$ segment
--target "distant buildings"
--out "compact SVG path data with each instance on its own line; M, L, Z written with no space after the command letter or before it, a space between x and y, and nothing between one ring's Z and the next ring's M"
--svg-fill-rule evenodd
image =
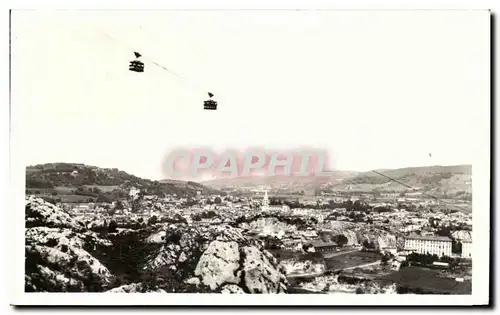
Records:
M287 213L290 209L289 206L285 205L279 205L271 206L267 192L267 190L265 190L264 196L262 201L261 208L260 208L262 212L268 212L270 211Z
M405 249L409 251L416 252L420 254L428 254L440 256L452 256L452 241L449 237L432 236L428 236L410 235L405 238Z
M75 205L74 205L71 210L73 213L78 214L85 214L92 210L93 207L88 203L80 203Z
M354 195L350 197L350 200L353 202L360 200L360 196L356 195Z
M202 198L202 191L198 190L196 192L196 197L195 197L197 201L201 200Z
M338 244L334 242L325 242L318 240L319 241L314 241L310 244L314 247L316 253L317 252L321 253L334 252L338 248Z
M472 240L468 239L461 241L462 245L462 250L461 257L464 258L472 258L471 251L472 253Z
M134 200L138 199L140 192L140 190L134 187L131 187L131 188L129 192L129 196Z

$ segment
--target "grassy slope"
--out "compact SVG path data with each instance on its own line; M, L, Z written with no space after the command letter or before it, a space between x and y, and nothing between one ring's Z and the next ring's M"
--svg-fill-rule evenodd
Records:
M51 163L47 164L30 166L26 167L26 190L30 193L37 193L42 196L49 196L58 197L68 202L72 201L77 202L88 201L92 198L95 199L100 195L113 199L126 195L131 186L139 188L149 194L155 194L159 195L168 194L186 195L191 196L195 195L198 189L205 193L216 193L217 191L194 182L183 182L179 181L175 183L167 182L167 183L149 180L138 177L117 169L101 168L82 164L70 163ZM93 188L98 188L98 192L92 195L92 192L86 193ZM82 190L86 191L84 196L76 190ZM78 174L71 174L76 170Z

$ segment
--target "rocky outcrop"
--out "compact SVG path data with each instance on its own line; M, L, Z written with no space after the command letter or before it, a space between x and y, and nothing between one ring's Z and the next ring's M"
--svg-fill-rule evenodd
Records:
M362 229L357 231L357 237L359 244L360 244L368 248L377 249L381 249L387 247L396 247L397 245L396 237L395 235L383 230L373 229L365 229L367 230Z
M277 293L286 292L287 281L285 275L278 268L278 262L268 251L262 251L254 246L247 246L240 249L240 253L243 259L240 263L240 267L242 267L240 286L248 293Z
M262 218L259 218L250 222L244 222L239 225L240 228L249 230L258 233L262 235L275 235L281 232L281 231L286 232L293 232L297 230L297 226L288 224L279 220L278 218L274 217L266 217Z
M25 224L27 228L42 226L45 227L54 227L68 228L79 231L84 229L84 223L73 219L69 214L63 211L58 207L35 196L27 196L25 202Z
M331 221L326 225L327 229L321 231L319 237L326 241L328 241L338 235L343 235L348 239L347 245L362 245L376 249L380 249L386 247L397 247L397 238L395 234L381 229L374 228L365 224L354 224L349 222L337 221Z
M230 284L229 284L222 287L221 293L232 294L243 294L245 293L238 285Z
M453 239L461 241L462 240L472 240L472 233L471 231L463 230L456 230L458 231L454 231L450 234Z
M355 234L356 225L341 221L330 221L325 225L326 229L320 232L319 236L326 241L337 235L344 235L348 241L346 245L354 245L359 244L356 233Z
M207 285L213 290L217 289L221 284L228 283L239 283L239 280L241 271L237 270L240 268L240 255L238 242L229 242L213 241L200 258L195 271L195 275L200 277L205 285Z
M112 232L105 229L88 230L94 226L82 224L57 207L38 198L28 197L26 201L26 291L35 292L210 292L237 293L280 293L287 292L288 283L283 270L273 256L263 248L261 242L244 236L241 229L227 225L191 226L181 223L158 223L135 229L123 229L119 228Z
M143 266L144 270L162 275L180 282L176 285L177 291L188 289L182 285L190 285L189 290L197 291L197 287L213 292L236 293L275 293L286 292L288 284L283 270L279 267L276 259L268 252L263 249L261 244L244 236L241 230L225 225L200 228L195 228L187 226L177 226L174 231L171 226L165 226L162 231L156 231L146 240L151 241L158 239L158 235L165 236L165 243ZM169 293L172 288L172 279L169 284L161 284Z
M42 199L31 196L26 198L25 258L25 291L30 292L62 292L103 291L111 282L113 277L108 269L97 259L87 252L98 246L104 247L112 245L109 241L101 238L94 232L84 230L84 225L70 217L66 212Z
M303 261L295 259L291 259L289 260L283 260L280 264L287 275L297 274L319 274L323 273L326 269L325 263L320 263L307 260Z
M394 284L382 285L374 281L365 281L355 284L350 284L339 281L337 276L324 276L320 277L316 277L313 281L300 283L298 287L314 292L321 292L333 294L338 293L363 294L396 294L396 287Z
M133 284L124 285L114 288L110 290L106 291L106 293L168 293L164 290L160 289L153 290L145 288L145 286L141 283L131 283Z
M108 242L99 238L94 233L76 233L70 229L62 228L35 227L26 229L26 242L25 250L26 258L26 272L25 276L26 284L26 291L48 292L87 291L100 291L111 283L112 277L111 272L84 248L97 244L105 246L110 246Z

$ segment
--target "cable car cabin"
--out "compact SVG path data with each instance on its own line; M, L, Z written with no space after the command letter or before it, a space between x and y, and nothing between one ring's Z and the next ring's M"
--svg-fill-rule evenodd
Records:
M204 101L204 109L207 110L217 110L217 105L218 105L216 101L209 99L211 100L208 100Z
M129 69L130 71L139 72L144 72L144 63L138 60L135 60L130 62Z

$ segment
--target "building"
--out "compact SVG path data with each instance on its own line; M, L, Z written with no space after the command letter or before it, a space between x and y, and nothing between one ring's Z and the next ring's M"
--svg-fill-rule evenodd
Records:
M465 239L461 241L462 245L462 250L461 257L464 258L472 258L472 240L468 239Z
M405 250L422 254L427 254L436 255L440 257L445 256L452 256L452 241L449 237L431 236L410 235L405 238Z
M135 187L131 187L130 191L129 192L129 196L134 200L138 199L140 192L140 190Z
M265 193L264 197L263 197L261 209L263 211L268 211L269 209L269 200L267 192L267 191L266 189Z
M395 256L395 254L396 256L398 251L396 247L392 247L388 246L389 247L385 247L381 248L382 250L391 254Z
M72 209L73 212L76 213L88 213L91 209L89 203L79 203L75 205L74 205Z
M359 195L354 195L350 197L350 200L353 202L357 201L361 199Z
M323 253L334 252L338 248L338 244L332 241L330 242L324 242L320 240L316 240L318 241L314 241L310 244L314 247L315 251L316 252Z

